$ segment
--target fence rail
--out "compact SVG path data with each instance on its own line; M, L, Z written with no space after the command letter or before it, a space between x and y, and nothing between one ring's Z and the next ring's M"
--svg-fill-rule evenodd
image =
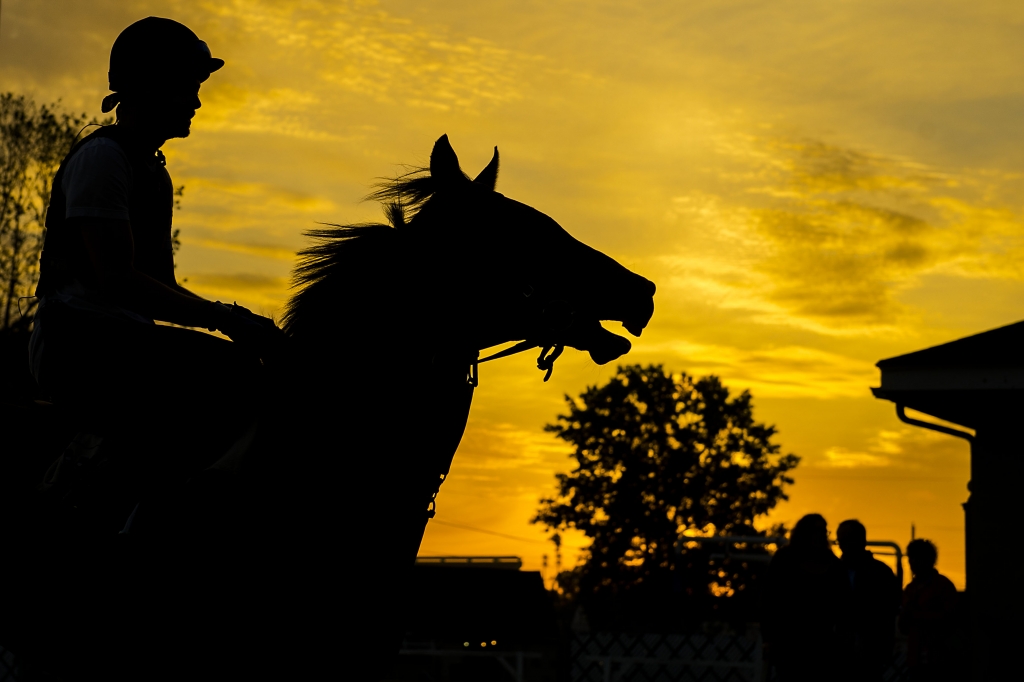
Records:
M731 682L761 682L763 670L763 649L760 633L755 630L748 634L738 635L727 634L715 635L698 634L682 635L649 634L645 635L619 635L599 633L590 635L574 634L570 646L572 682L682 682L686 681Z
M659 634L631 635L602 633L590 634L574 633L570 642L570 682L767 682L774 678L772 668L764 658L764 649L759 630L753 629L743 634ZM884 682L902 682L908 679L906 665L906 641L901 638L897 643L892 659L881 677Z

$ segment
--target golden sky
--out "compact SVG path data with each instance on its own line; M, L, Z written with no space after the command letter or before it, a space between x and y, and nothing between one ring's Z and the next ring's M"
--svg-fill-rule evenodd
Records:
M499 191L552 215L574 235L659 283L655 319L625 361L663 363L676 371L719 374L734 390L752 389L757 419L778 425L783 449L803 456L790 497L771 517L790 524L806 512L821 511L831 523L859 517L873 538L907 542L911 524L940 546L940 569L963 586L963 516L969 457L967 443L900 424L891 404L872 399L877 360L1019 320L1024 283L1024 134L1024 3L920 0L631 1L563 0L342 2L337 0L4 0L0 17L0 91L13 90L99 115L110 44L123 27L147 14L175 18L191 26L228 65L205 83L192 137L166 146L174 180L185 187L179 274L199 293L275 313L285 299L293 254L316 221L351 222L379 217L377 205L359 202L373 178L400 172L399 163L424 164L434 139L447 132L469 173L483 167L496 143L503 153ZM525 356L485 366L468 429L421 551L426 554L516 554L534 569L551 547L528 519L568 462L565 446L541 430L561 410L562 396L606 379L615 367L596 368L585 355L566 352L547 385Z

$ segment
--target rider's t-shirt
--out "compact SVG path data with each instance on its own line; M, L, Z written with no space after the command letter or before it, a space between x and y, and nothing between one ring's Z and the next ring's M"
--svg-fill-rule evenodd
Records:
M62 180L62 189L66 198L66 218L79 218L83 217L116 220L129 220L129 199L132 188L132 169L127 156L120 145L111 138L98 137L85 143L67 163ZM151 319L108 302L100 293L88 289L78 282L59 287L53 297L71 307L93 315L109 316L141 322L153 323Z
M85 143L66 164L61 187L66 197L66 218L86 217L113 220L129 220L129 198L132 188L132 170L127 156L119 144L108 138L99 137ZM40 301L39 312L52 301L58 301L77 311L96 318L126 320L138 323L154 324L153 320L143 315L113 304L99 292L89 289L77 281L59 287ZM45 346L45 316L37 315L29 347L30 363L33 373L38 379Z
M132 170L127 156L119 144L110 138L98 137L85 143L70 160L65 169L62 186L66 199L66 218L89 217L119 220L129 220L129 198L132 182Z

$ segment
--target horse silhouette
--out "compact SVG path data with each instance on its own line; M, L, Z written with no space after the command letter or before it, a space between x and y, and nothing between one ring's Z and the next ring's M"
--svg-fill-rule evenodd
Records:
M620 321L629 333L639 335L653 315L654 284L573 237L549 216L496 192L499 152L474 180L464 174L446 135L434 143L429 166L380 185L372 196L383 203L388 224L331 225L311 232L314 244L299 254L294 293L283 317L284 342L265 362L269 385L265 407L241 442L162 508L139 507L140 523L130 530L133 550L131 614L148 634L122 641L119 649L134 648L148 678L235 679L319 679L329 675L370 680L385 674L401 640L404 596L421 539L467 423L481 351L515 341L510 351L537 349L539 367L548 374L563 345L586 352L601 365L628 353L631 342L602 328L601 321Z

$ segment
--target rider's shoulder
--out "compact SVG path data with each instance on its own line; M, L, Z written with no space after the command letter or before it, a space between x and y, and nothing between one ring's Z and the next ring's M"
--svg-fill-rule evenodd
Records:
M62 184L66 192L70 191L72 186L83 185L92 185L106 178L130 186L133 173L130 161L122 146L115 140L108 137L95 135L88 137L67 161Z
M131 167L127 154L121 144L115 138L93 134L85 139L68 162L69 165L77 164L113 163L124 166Z

